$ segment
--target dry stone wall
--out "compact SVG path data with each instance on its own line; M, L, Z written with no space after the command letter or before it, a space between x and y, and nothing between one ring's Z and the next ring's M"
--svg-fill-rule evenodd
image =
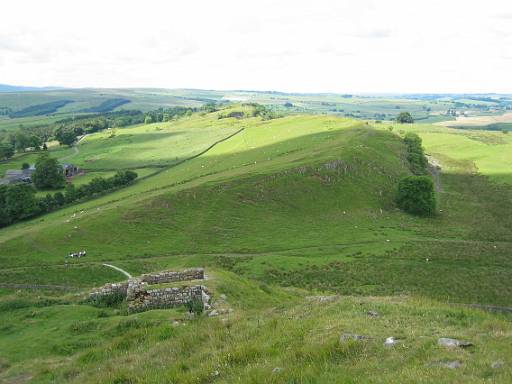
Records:
M205 309L209 309L210 296L207 287L200 285L177 287L155 288L151 288L150 284L154 284L163 283L204 279L204 270L200 267L179 272L169 271L143 275L139 278L131 278L127 282L119 283L109 283L90 292L90 299L97 299L102 296L107 296L116 294L120 294L125 297L128 304L128 310L131 312L139 312L151 309L162 308L169 308L187 304L194 301L201 302Z
M200 302L204 305L209 303L203 301L205 296L209 298L208 292L206 287L199 285L198 286L165 288L159 289L144 289L137 291L128 303L128 308L130 312L136 312L145 311L150 309L167 308L174 307L187 304L194 301Z
M90 293L90 297L94 299L102 296L108 296L116 294L120 294L126 297L129 283L127 281L122 283L108 283L101 287L94 290Z
M148 274L143 274L140 279L143 282L150 284L155 284L173 282L179 281L200 280L204 279L204 270L201 268L192 268L180 272L174 271L165 271L156 273Z

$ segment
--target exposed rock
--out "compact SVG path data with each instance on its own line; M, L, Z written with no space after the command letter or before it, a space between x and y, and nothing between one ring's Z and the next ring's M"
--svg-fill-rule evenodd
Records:
M203 304L208 304L210 301L210 296L204 291L201 292L201 297Z
M379 313L375 311L371 310L367 312L367 315L370 317L378 317L379 315Z
M367 336L350 333L345 333L340 336L340 342L344 343L345 342L352 340L357 341L363 341L369 339L369 337Z
M459 360L455 360L453 361L449 361L441 362L440 361L438 365L443 367L451 369L455 369L460 368L462 364L461 363Z
M491 364L491 368L494 369L499 369L503 367L504 363L502 360L496 360L498 361L495 361Z
M462 364L459 360L455 360L451 361L436 361L429 364L427 366L431 367L433 366L437 366L445 368L454 369L460 368Z
M208 317L212 317L220 315L219 314L218 310L215 309L213 310L208 313Z
M311 301L321 303L326 303L338 301L339 297L338 295L330 295L328 296L309 296L305 298L309 301Z
M461 362L457 360L454 361L446 362L445 361L444 365L446 368L455 369L460 367L461 366Z
M473 345L471 342L458 340L459 339L445 338L439 338L438 341L438 345L445 347L452 348L458 347L463 348L469 347Z
M273 367L272 373L277 374L275 373L280 373L283 369L280 367L275 367L274 369Z
M224 294L220 294L219 298L225 301L226 299L227 301L227 296Z
M387 337L384 343L384 346L387 347L391 347L399 343L399 341L393 337L391 336L392 337Z

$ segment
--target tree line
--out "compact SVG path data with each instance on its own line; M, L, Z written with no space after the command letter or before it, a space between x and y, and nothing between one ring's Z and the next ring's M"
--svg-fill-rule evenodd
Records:
M138 110L123 110L91 115L87 114L59 120L54 123L33 127L24 127L20 124L18 131L0 134L0 160L6 160L12 157L17 152L24 152L29 148L38 151L47 149L46 142L54 138L62 145L72 146L79 136L96 132L111 128L119 128L135 124L164 122L190 115L200 110L198 108L184 107L177 107L161 108L144 113ZM216 103L209 103L200 108L206 112L212 112L217 110ZM121 101L114 99L110 101Z
M186 107L171 107L169 108L161 108L151 111L145 113L144 123L147 124L159 122L165 122L180 118L185 116L189 116L193 113L198 111L198 108Z
M99 177L95 178L87 184L82 185L77 188L72 184L68 184L64 193L58 192L52 194L48 193L46 196L41 198L36 196L36 190L33 185L24 183L9 185L0 185L0 228L16 222L42 214L53 211L67 205L80 201L114 190L131 183L138 177L137 173L129 170L126 171L118 171L114 176L107 178Z
M423 150L421 137L414 133L407 133L404 138L404 142L406 146L409 167L413 175L402 178L399 182L396 199L398 207L409 213L420 216L430 216L434 215L436 206L436 199L434 185L432 179L428 174L428 161Z

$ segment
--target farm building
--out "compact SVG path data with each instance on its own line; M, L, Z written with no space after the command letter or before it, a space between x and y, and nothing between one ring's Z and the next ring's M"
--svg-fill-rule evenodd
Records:
M35 166L32 166L27 169L21 170L7 170L3 179L0 179L0 185L12 184L25 182L30 184L31 180L31 176L35 170Z
M31 183L31 177L35 170L36 169L34 165L31 165L28 169L22 170L6 170L4 178L0 178L0 185L4 185L20 183ZM72 164L65 163L61 164L63 173L66 178L68 178L77 175L80 171L80 169Z
M63 165L62 163L63 172L65 177L70 177L74 176L79 173L79 169L78 167L71 164L65 163Z

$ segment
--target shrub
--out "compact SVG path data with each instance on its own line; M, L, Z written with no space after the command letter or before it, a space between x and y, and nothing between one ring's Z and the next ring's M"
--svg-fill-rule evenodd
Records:
M422 216L428 216L434 214L436 202L435 196L434 185L430 177L424 176L408 176L399 181L397 196L397 205L403 210L409 213Z
M125 294L121 292L115 292L109 295L101 295L93 297L88 300L91 305L102 308L103 307L117 307L124 302L125 298Z
M190 313L194 313L197 317L198 316L204 311L204 306L202 300L198 298L195 298L186 304L186 305Z

